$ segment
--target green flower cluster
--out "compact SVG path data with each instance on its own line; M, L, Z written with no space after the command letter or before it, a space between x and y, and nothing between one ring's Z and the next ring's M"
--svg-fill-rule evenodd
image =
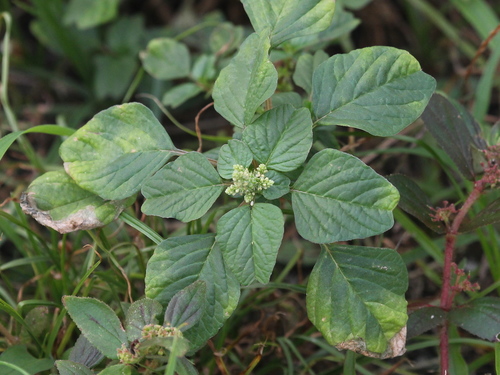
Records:
M256 195L274 184L274 181L264 176L268 171L266 165L261 164L254 170L252 171L238 164L233 166L233 172L232 174L233 184L224 191L229 195L233 196L238 195L242 195L247 203L253 204Z
M182 332L176 327L156 325L151 324L149 325L145 325L142 330L140 339L135 341L129 348L124 344L117 351L118 358L122 364L135 364L141 361L146 355L153 355L162 356L166 355L166 351L164 348L157 345L152 345L147 341L156 338L162 338L175 336L179 337L183 337Z

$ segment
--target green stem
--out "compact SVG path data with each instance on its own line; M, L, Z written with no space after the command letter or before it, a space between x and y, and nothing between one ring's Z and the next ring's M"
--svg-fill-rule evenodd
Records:
M344 368L343 374L346 375L356 375L355 367L356 361L356 354L352 351L348 350L345 355Z

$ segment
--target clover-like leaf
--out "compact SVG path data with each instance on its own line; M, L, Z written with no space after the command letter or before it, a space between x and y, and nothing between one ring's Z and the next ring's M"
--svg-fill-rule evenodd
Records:
M90 191L83 189L63 171L52 171L42 175L32 182L25 193L21 197L21 207L25 213L31 215L41 224L52 228L61 233L66 233L78 230L88 230L106 225L118 217L123 209L133 204L135 197L117 201L106 201Z
M264 284L268 282L275 265L277 253L283 237L284 225L283 215L280 209L272 204L264 203L258 203L251 206L243 206L232 210L222 216L218 223L216 240L219 244L225 261L227 265L235 275L241 284L248 285L256 280Z
M405 334L405 326L407 319L405 293L408 285L406 267L398 253L391 249L333 245L328 247L324 246L321 254L310 276L307 288L307 309L309 318L330 344L342 349L350 349L366 355L382 358L393 357L404 353Z
M296 109L291 105L283 105L267 111L246 128L243 133L243 141L247 143L254 155L256 160L266 165L268 168L283 172L287 172L297 169L306 159L312 144L312 121L310 117L310 113L306 108Z
M189 51L186 45L170 38L158 38L152 40L149 42L146 50L140 53L140 57L142 61L144 69L155 78L160 79L168 80L186 77L189 75L190 69L190 58Z
M91 343L107 357L111 359L117 359L117 349L123 345L128 343L127 336L117 316L109 306L99 300L92 298L69 296L63 296L63 302L69 314L82 333L88 340Z
M128 198L140 190L143 182L160 168L172 156L172 152L175 148L170 138L162 126L150 110L142 104L136 103L131 103L111 107L99 113L85 125L77 131L61 145L60 152L66 172L74 179L79 186L96 194L105 199L116 200Z
M276 0L272 1L266 0L241 0L249 17L253 27L258 32L266 31L270 34L272 45L276 46L289 39L293 38L317 33L325 29L331 24L335 7L335 2L331 0Z
M237 127L243 128L252 122L255 113L265 100L272 96L277 86L278 74L273 64L269 59L270 42L268 37L253 33L243 43L238 52L228 65L220 73L214 85L213 91L214 107L223 117Z
M200 218L207 212L221 193L224 187L217 172L204 155L196 152L191 152L181 156L173 162L168 164L143 184L142 193L146 199L141 209L145 214L163 217L172 217L186 222Z
M435 89L436 83L432 77L422 72L418 61L407 52L390 47L382 47L378 46L354 50L347 54L339 54L332 57L318 66L313 75L313 92L312 96L313 110L316 117L316 122L323 125L337 125L348 126L367 131L368 133L379 136L388 136L396 134L417 119L424 110Z
M240 287L234 275L226 268L219 248L215 241L215 234L203 234L169 238L161 243L156 249L148 264L146 275L146 294L149 298L153 298L166 306L177 292L199 280L203 280L206 284L206 298L205 313L194 327L185 332L185 337L189 339L192 344L191 350L198 348L217 332L224 322L231 314L238 303L240 292Z
M396 207L399 198L399 194L396 188L357 158L337 150L325 149L313 156L291 189L293 207L297 229L300 235L311 242L320 243L328 243L363 238L381 233L391 228L393 224L392 210Z

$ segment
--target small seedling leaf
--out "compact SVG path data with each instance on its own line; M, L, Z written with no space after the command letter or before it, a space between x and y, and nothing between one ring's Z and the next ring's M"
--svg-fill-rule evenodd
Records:
M440 93L436 93L432 97L427 107L422 116L427 128L443 149L451 158L465 178L473 181L476 174L476 164L481 161L477 150L486 149L486 144L481 135L481 131L479 126L472 116L468 113L466 109L457 102Z
M500 298L490 297L477 298L471 302L450 311L449 315L450 321L459 327L485 340L496 342L500 342Z
M333 245L324 247L308 281L306 301L309 319L321 332L329 343L340 349L348 349L370 356L381 358L393 357L403 354L407 321L405 293L407 288L407 273L405 265L398 253L391 249L350 246Z
M155 78L165 80L169 80L187 77L189 75L191 62L189 51L186 45L170 38L158 38L150 41L146 50L140 53L140 57L142 61L144 69Z
M171 217L186 222L200 218L207 212L224 189L222 182L217 172L205 156L197 152L191 152L181 156L173 162L168 164L145 182L142 188L142 193L146 199L141 209L145 214L163 217Z
M335 2L331 0L278 0L274 1L260 0L241 0L249 17L253 27L258 32L268 31L271 39L272 45L276 46L289 39L307 35L314 34L326 29L331 24L335 7Z
M272 96L277 86L278 74L273 64L269 59L270 42L268 37L259 35L254 33L249 36L241 46L238 52L228 65L221 72L214 85L213 93L214 105L217 112L235 126L242 128L252 122L255 113L265 100Z
M241 165L246 168L250 165L253 159L253 155L247 144L239 140L232 139L226 144L222 146L219 152L219 156L217 162L217 169L221 177L225 179L232 179L232 174L234 169L234 165Z
M217 225L217 236L216 240L219 244L226 264L235 275L241 284L248 285L255 280L264 284L268 283L276 261L278 250L282 240L284 228L284 221L282 211L277 207L267 203L258 203L252 206L243 206L232 210L222 216Z
M183 331L185 331L193 327L201 318L205 312L206 296L206 283L202 280L198 280L176 293L169 303L165 313L163 326L168 326L175 327Z
M177 292L198 280L203 280L206 284L206 312L198 323L191 329L185 332L185 336L192 344L191 350L201 347L211 337L215 335L224 322L231 314L238 303L240 292L240 286L235 277L225 266L220 249L215 243L215 234L203 234L169 238L161 243L156 249L148 264L146 275L146 294L149 298L153 298L166 306Z
M122 326L120 321L112 309L104 303L96 299L92 298L69 296L63 296L63 302L69 314L82 333L88 340L91 343L107 357L111 359L117 359L117 349L128 342L126 333Z
M407 52L390 47L371 47L355 50L347 54L338 54L325 61L313 72L313 91L312 100L314 113L319 124L348 126L363 130L371 134L379 136L390 136L396 134L417 119L422 113L435 89L436 83L432 77L422 72L418 61Z
M292 171L300 167L306 159L312 144L312 122L309 111L306 108L296 109L291 105L283 105L267 111L246 128L243 133L243 141L247 143L249 147L252 151L257 161L266 165L268 169L284 172Z
M66 233L78 230L88 230L104 226L117 218L123 209L133 204L135 198L115 201L106 201L95 194L78 186L74 180L63 171L46 172L31 183L26 192L21 195L21 207L25 213L32 216L41 224L49 227L61 233Z
M125 327L128 339L131 342L142 337L141 333L144 326L158 324L158 320L157 318L163 311L162 305L158 302L149 298L144 298L133 303L129 308L126 315L126 320Z
M79 186L96 194L105 199L116 200L128 198L139 191L144 181L164 165L172 155L171 151L175 148L170 138L162 126L150 110L142 104L136 103L129 103L121 105L114 106L99 113L63 143L60 148L60 154L64 162L65 170L76 182Z
M292 201L297 229L300 235L311 242L320 243L328 243L366 237L382 233L392 227L393 223L392 211L398 203L399 194L396 188L357 158L337 150L325 149L313 156L291 189Z

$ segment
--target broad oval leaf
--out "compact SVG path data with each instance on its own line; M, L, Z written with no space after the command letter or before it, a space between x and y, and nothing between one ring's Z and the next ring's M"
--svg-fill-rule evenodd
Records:
M272 96L277 86L278 74L273 64L269 59L270 42L268 37L254 33L249 36L241 46L238 52L228 65L221 72L214 85L213 92L214 106L217 112L234 125L241 128L252 122L255 113L265 100Z
M439 307L435 306L427 306L418 309L410 313L407 324L408 331L407 334L408 339L419 335L438 326L442 325L444 321L447 316L447 312Z
M221 147L217 161L217 169L221 177L227 179L232 179L233 168L235 164L241 165L246 168L250 165L253 159L253 155L247 144L239 140L233 139L226 144Z
M465 218L459 228L460 232L465 232L473 230L487 225L494 224L500 222L500 198L499 198L492 201L475 216L471 219Z
M173 108L177 108L188 100L203 92L202 88L194 83L189 82L177 85L172 88L165 93L162 98L162 103L166 106L170 106Z
M74 180L63 171L46 172L32 182L25 193L21 197L21 207L25 213L31 215L41 224L49 227L61 233L66 233L78 230L88 230L103 226L116 219L123 209L133 204L135 197L117 201L106 201L93 193L78 186Z
M393 357L404 353L404 333L407 319L405 293L408 286L406 266L398 253L390 249L339 245L329 247L325 246L311 274L308 284L306 302L309 319L318 328L329 343L343 349L350 349L371 356L382 358Z
M191 152L181 156L173 162L168 164L145 182L142 188L142 193L146 199L141 209L145 214L158 216L166 218L171 217L186 222L197 219L205 214L219 196L224 188L217 172L204 155L196 152Z
M312 100L314 113L317 118L316 122L323 125L339 125L352 127L366 131L371 134L379 136L388 136L396 134L417 119L424 110L435 89L436 83L432 77L422 72L418 61L407 52L390 47L371 47L355 50L347 54L339 54L332 57L318 66L313 75L313 89Z
M248 144L254 155L257 161L266 165L268 169L272 169L283 172L286 172L294 170L301 166L306 159L312 144L312 121L310 116L310 112L306 108L296 109L291 105L283 105L267 111L246 128L243 133L243 141Z
M85 125L77 131L60 146L60 154L66 171L76 182L79 186L96 194L105 199L115 200L127 198L139 191L144 181L161 167L172 155L171 151L175 149L170 138L162 126L150 110L142 104L136 103L130 103L112 107L99 113Z
M320 243L326 243L363 238L382 233L392 227L393 223L392 211L398 203L399 194L396 188L357 158L337 150L325 149L313 156L291 189L293 207L297 229L300 235L311 242Z
M314 34L326 29L331 24L335 7L335 0L276 0L272 1L266 0L241 0L249 17L253 27L258 32L266 31L270 33L272 45L276 46L289 39L306 35Z
M142 51L140 54L144 69L155 78L159 79L168 80L186 77L189 75L190 69L190 58L189 51L186 45L170 38L159 38L149 41L146 51Z
M225 266L220 249L215 243L215 234L205 234L169 238L162 242L156 249L148 264L145 281L146 285L146 294L149 298L153 298L166 306L176 293L198 280L203 280L206 284L206 300L205 313L193 328L186 331L185 336L191 341L193 350L202 346L211 337L215 335L224 322L235 309L239 299L240 287L235 277Z
M117 16L120 0L102 0L98 1L80 0L71 0L68 5L63 17L63 21L65 25L74 24L80 29L88 29L113 20Z
M136 301L130 305L126 315L125 329L127 334L128 340L131 342L142 337L142 331L145 325L158 324L158 320L157 317L162 313L163 309L161 304L153 299L143 298L143 299Z
M193 327L201 318L205 312L206 296L206 283L202 280L197 280L173 296L168 305L164 317L164 326L170 326L179 328L181 331L185 331Z
M496 342L500 342L500 298L490 297L483 297L472 301L449 312L450 321L459 327L485 340Z
M289 178L283 174L280 173L273 170L271 170L266 173L266 177L273 181L273 185L268 188L263 190L262 194L266 199L271 200L277 199L290 192L290 184L291 182Z
M268 283L275 264L277 255L282 240L284 228L284 221L282 212L278 207L267 203L258 203L252 206L243 206L232 210L222 216L217 225L217 235L216 240L221 248L225 262L241 284L248 285L255 280L264 284Z
M117 350L124 344L128 344L127 336L117 316L109 306L102 302L93 298L69 296L63 296L63 303L71 317L82 333L88 340L92 344L106 356L111 359L117 359Z

